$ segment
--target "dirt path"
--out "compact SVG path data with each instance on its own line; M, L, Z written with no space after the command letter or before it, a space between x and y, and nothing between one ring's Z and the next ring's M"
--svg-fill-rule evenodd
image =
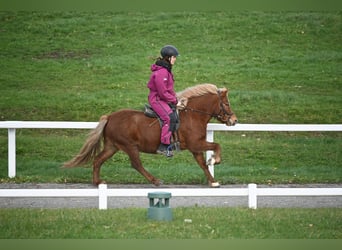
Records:
M6 198L0 197L0 208L98 208L98 198L91 197L87 198ZM279 208L281 207L285 208L289 207L298 208L312 208L335 207L342 208L342 196L313 196L301 197L258 197L258 208L267 207ZM177 207L200 206L211 207L248 207L248 197L172 197L170 200L170 207ZM94 188L94 186L86 184L60 184L46 183L36 184L31 183L15 184L1 183L0 189L51 189ZM150 205L147 197L110 197L108 200L108 208L118 208L133 207L146 208ZM311 184L309 185L278 185L268 186L260 185L257 187L275 187L279 188L283 187L310 188L342 188L342 184ZM153 185L113 185L109 184L107 188L153 188ZM195 185L163 185L163 188L207 188L207 186ZM223 185L222 188L236 188L247 187L246 185Z

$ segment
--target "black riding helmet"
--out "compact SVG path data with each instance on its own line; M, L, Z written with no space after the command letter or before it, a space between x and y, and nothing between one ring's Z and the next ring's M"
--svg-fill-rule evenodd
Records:
M172 45L167 45L162 48L160 53L161 53L162 58L174 56L176 57L179 56L179 52L178 52L177 48Z

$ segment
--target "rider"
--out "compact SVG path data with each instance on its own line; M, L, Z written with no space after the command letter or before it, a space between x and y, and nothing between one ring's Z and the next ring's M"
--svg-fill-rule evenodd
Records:
M170 115L174 112L170 106L171 105L176 106L177 102L177 98L174 89L174 80L172 72L172 67L175 63L176 59L179 54L177 48L171 45L167 45L162 48L160 54L162 55L157 60L151 67L152 75L151 73L150 79L147 86L150 90L148 97L149 104L152 108L159 116L163 123L161 130L161 143L157 149L157 153L166 155L167 156L172 156L172 153L170 145L172 132L170 130L170 122L171 120Z

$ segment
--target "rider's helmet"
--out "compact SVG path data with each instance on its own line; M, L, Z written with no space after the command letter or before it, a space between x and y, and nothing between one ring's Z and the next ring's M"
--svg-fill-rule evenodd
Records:
M162 48L160 53L163 58L168 57L175 56L175 57L179 56L179 52L178 52L177 48L172 45L167 45Z

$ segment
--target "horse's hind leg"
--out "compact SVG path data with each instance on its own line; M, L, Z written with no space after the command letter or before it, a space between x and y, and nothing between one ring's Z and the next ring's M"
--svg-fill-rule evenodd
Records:
M115 154L115 153L119 150L113 146L106 146L108 147L104 147L104 148L96 157L93 163L93 184L97 186L98 185L105 182L100 179L100 171L101 167L104 162Z
M128 155L130 159L133 168L134 168L142 175L151 183L157 186L161 185L161 181L149 173L143 166L141 162L138 149L137 149L134 147L128 147L130 148L123 149Z

